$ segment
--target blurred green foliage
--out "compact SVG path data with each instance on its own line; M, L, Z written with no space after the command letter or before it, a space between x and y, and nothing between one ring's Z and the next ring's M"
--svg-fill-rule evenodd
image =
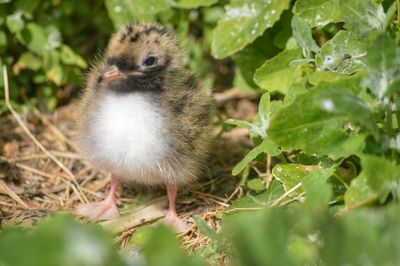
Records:
M83 78L88 66L104 49L110 36L115 29L126 23L138 20L143 21L157 21L177 31L186 49L186 65L212 86L215 79L210 61L209 50L211 39L211 30L223 12L222 4L212 5L219 1L190 1L186 0L168 1L159 0L145 1L133 1L111 0L100 1L18 0L12 1L2 0L0 4L0 65L4 64L9 67L11 98L20 111L36 104L43 110L52 110L58 105L68 102L78 87L83 87ZM4 110L4 105L0 99L0 115ZM0 78L1 88L4 80ZM0 95L4 95L2 89Z

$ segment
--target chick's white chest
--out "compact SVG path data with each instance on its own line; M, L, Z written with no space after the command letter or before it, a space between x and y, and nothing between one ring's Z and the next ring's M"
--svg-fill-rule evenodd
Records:
M136 172L141 172L148 171L156 165L164 157L167 152L168 147L165 136L165 125L161 110L150 98L145 95L138 93L126 94L118 95L113 93L109 93L104 95L100 101L90 130L96 146L94 150L97 154L92 155L110 170L125 175L135 175Z

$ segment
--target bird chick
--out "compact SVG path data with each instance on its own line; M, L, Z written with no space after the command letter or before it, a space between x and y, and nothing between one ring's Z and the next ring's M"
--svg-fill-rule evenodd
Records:
M87 85L80 103L78 118L78 145L82 153L95 165L111 172L112 176L110 193L104 201L79 206L76 212L93 219L107 219L118 216L116 191L121 181L132 181L136 183L151 186L165 185L167 189L169 206L165 220L180 230L185 229L185 224L176 214L175 200L178 187L196 180L204 167L205 159L210 146L210 115L212 107L211 94L195 77L187 73L182 63L182 51L177 37L162 26L155 24L137 23L127 25L116 32L111 38L104 56L91 70L88 76Z

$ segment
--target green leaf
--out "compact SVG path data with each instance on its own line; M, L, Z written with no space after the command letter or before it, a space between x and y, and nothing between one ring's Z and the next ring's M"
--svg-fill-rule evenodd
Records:
M254 178L250 180L246 184L248 188L255 191L262 191L266 189L265 183L259 178Z
M22 19L23 13L19 11L11 15L7 16L6 20L6 24L11 33L16 33L22 30L23 29L25 24L23 18Z
M43 55L44 54L46 50L47 38L44 31L42 27L37 24L32 22L27 24L26 27L17 33L17 39L31 51L39 55Z
M60 54L61 61L65 64L70 65L75 65L80 67L81 68L87 68L87 64L85 60L80 56L73 51L69 46L63 44L61 47Z
M263 140L261 144L252 149L243 159L243 160L238 163L232 170L232 174L234 175L238 175L245 167L259 155L263 153L266 153L272 156L277 156L280 152L279 150L273 142L272 142L268 137Z
M290 105L284 106L271 117L270 125L267 131L268 134L276 144L286 150L300 149L309 154L330 155L336 158L353 154L358 154L364 146L364 142L365 136L359 135L348 135L345 131L345 124L349 121L356 123L362 126L375 136L377 135L377 127L372 112L366 104L352 93L344 90L340 87L325 88L321 86L297 97Z
M307 51L318 52L320 48L318 46L312 36L311 28L307 25L305 21L298 16L294 15L291 23L293 31L293 35L296 40L297 44L305 50Z
M319 169L310 173L303 178L302 182L304 190L306 194L305 205L310 206L324 206L328 205L332 195L332 190L331 186L327 182L328 178L334 174L335 170L334 168L329 168L327 169Z
M380 34L372 43L367 50L366 62L367 68L369 75L364 79L364 84L369 86L375 96L382 100L388 93L388 90L391 83L396 77L399 73L400 61L400 51L395 42L390 37L385 34Z
M272 208L260 213L259 215L252 214L244 216L238 217L231 231L233 231L232 236L232 244L237 260L237 265L250 265L255 266L272 265L277 266L292 265L296 265L288 253L288 243L290 243L290 229L291 221L284 209Z
M300 66L292 67L291 68L290 63L294 60L301 58L301 53L299 49L293 50L286 50L276 56L272 58L267 60L256 72L254 78L255 81L260 87L269 91L279 91L283 93L286 93L293 83L294 83L301 78L302 71Z
M349 30L364 36L370 32L377 31L383 31L386 17L383 8L381 4L372 5L371 1L363 0L340 0L340 14L341 20L345 22L344 27Z
M267 1L259 0L231 0L230 4L225 7L225 15L219 20L217 25L213 32L213 37L211 47L212 55L216 58L223 58L229 56L242 49L248 44L253 42L258 36L262 35L265 29L272 27L276 21L278 21L283 11L289 7L290 0L271 0Z
M113 246L111 237L104 232L98 225L82 225L74 221L73 217L65 215L58 215L44 220L34 229L29 231L18 228L12 228L0 231L0 265L29 265L34 266L67 265L96 265L100 266L113 265L125 265Z
M362 174L366 176L369 185L375 192L379 193L381 201L385 201L389 193L393 193L396 198L400 198L400 169L395 162L389 160L382 157L369 155L367 156L363 156L361 159Z
M276 164L273 169L272 173L275 178L281 182L286 192L290 190L297 185L302 182L303 178L309 173L303 165L295 164ZM299 194L303 192L303 189L301 185L299 188L298 188L290 194L291 197L295 197L299 195Z
M179 8L192 9L198 8L201 7L207 7L212 5L218 2L218 0L172 0L170 1L171 5L172 5Z
M322 27L330 23L340 22L340 17L339 0L297 0L293 9L294 14L298 15L301 18L311 27Z
M350 209L360 206L362 206L366 204L376 200L377 198L377 193L372 189L368 183L368 179L364 173L361 173L359 176L352 180L350 186L344 195L345 206Z
M336 72L340 74L352 74L364 68L364 59L367 54L365 45L362 42L358 41L356 36L352 32L346 31L339 31L332 39L327 42L322 46L320 51L315 58L317 67L319 71L327 71Z
M146 228L147 230L143 233L147 235L143 237L139 240L143 240L139 244L146 259L146 265L153 266L171 266L182 265L195 266L206 265L197 258L190 258L179 246L178 240L174 232L168 229L167 229L165 225L159 225L154 228Z

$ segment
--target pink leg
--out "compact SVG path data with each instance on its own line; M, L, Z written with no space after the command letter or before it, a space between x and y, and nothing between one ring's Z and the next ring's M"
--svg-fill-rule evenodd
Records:
M117 178L113 176L111 180L111 188L109 193L107 197L103 201L92 203L85 204L77 206L76 212L80 215L87 217L92 220L102 220L115 218L119 216L118 210L116 205L117 199L117 195L116 193L120 182Z
M178 232L182 232L186 231L187 227L185 222L180 218L178 216L176 212L176 200L177 190L176 186L168 184L167 187L167 192L169 203L169 208L166 214L165 218L165 222L168 224L173 226Z

